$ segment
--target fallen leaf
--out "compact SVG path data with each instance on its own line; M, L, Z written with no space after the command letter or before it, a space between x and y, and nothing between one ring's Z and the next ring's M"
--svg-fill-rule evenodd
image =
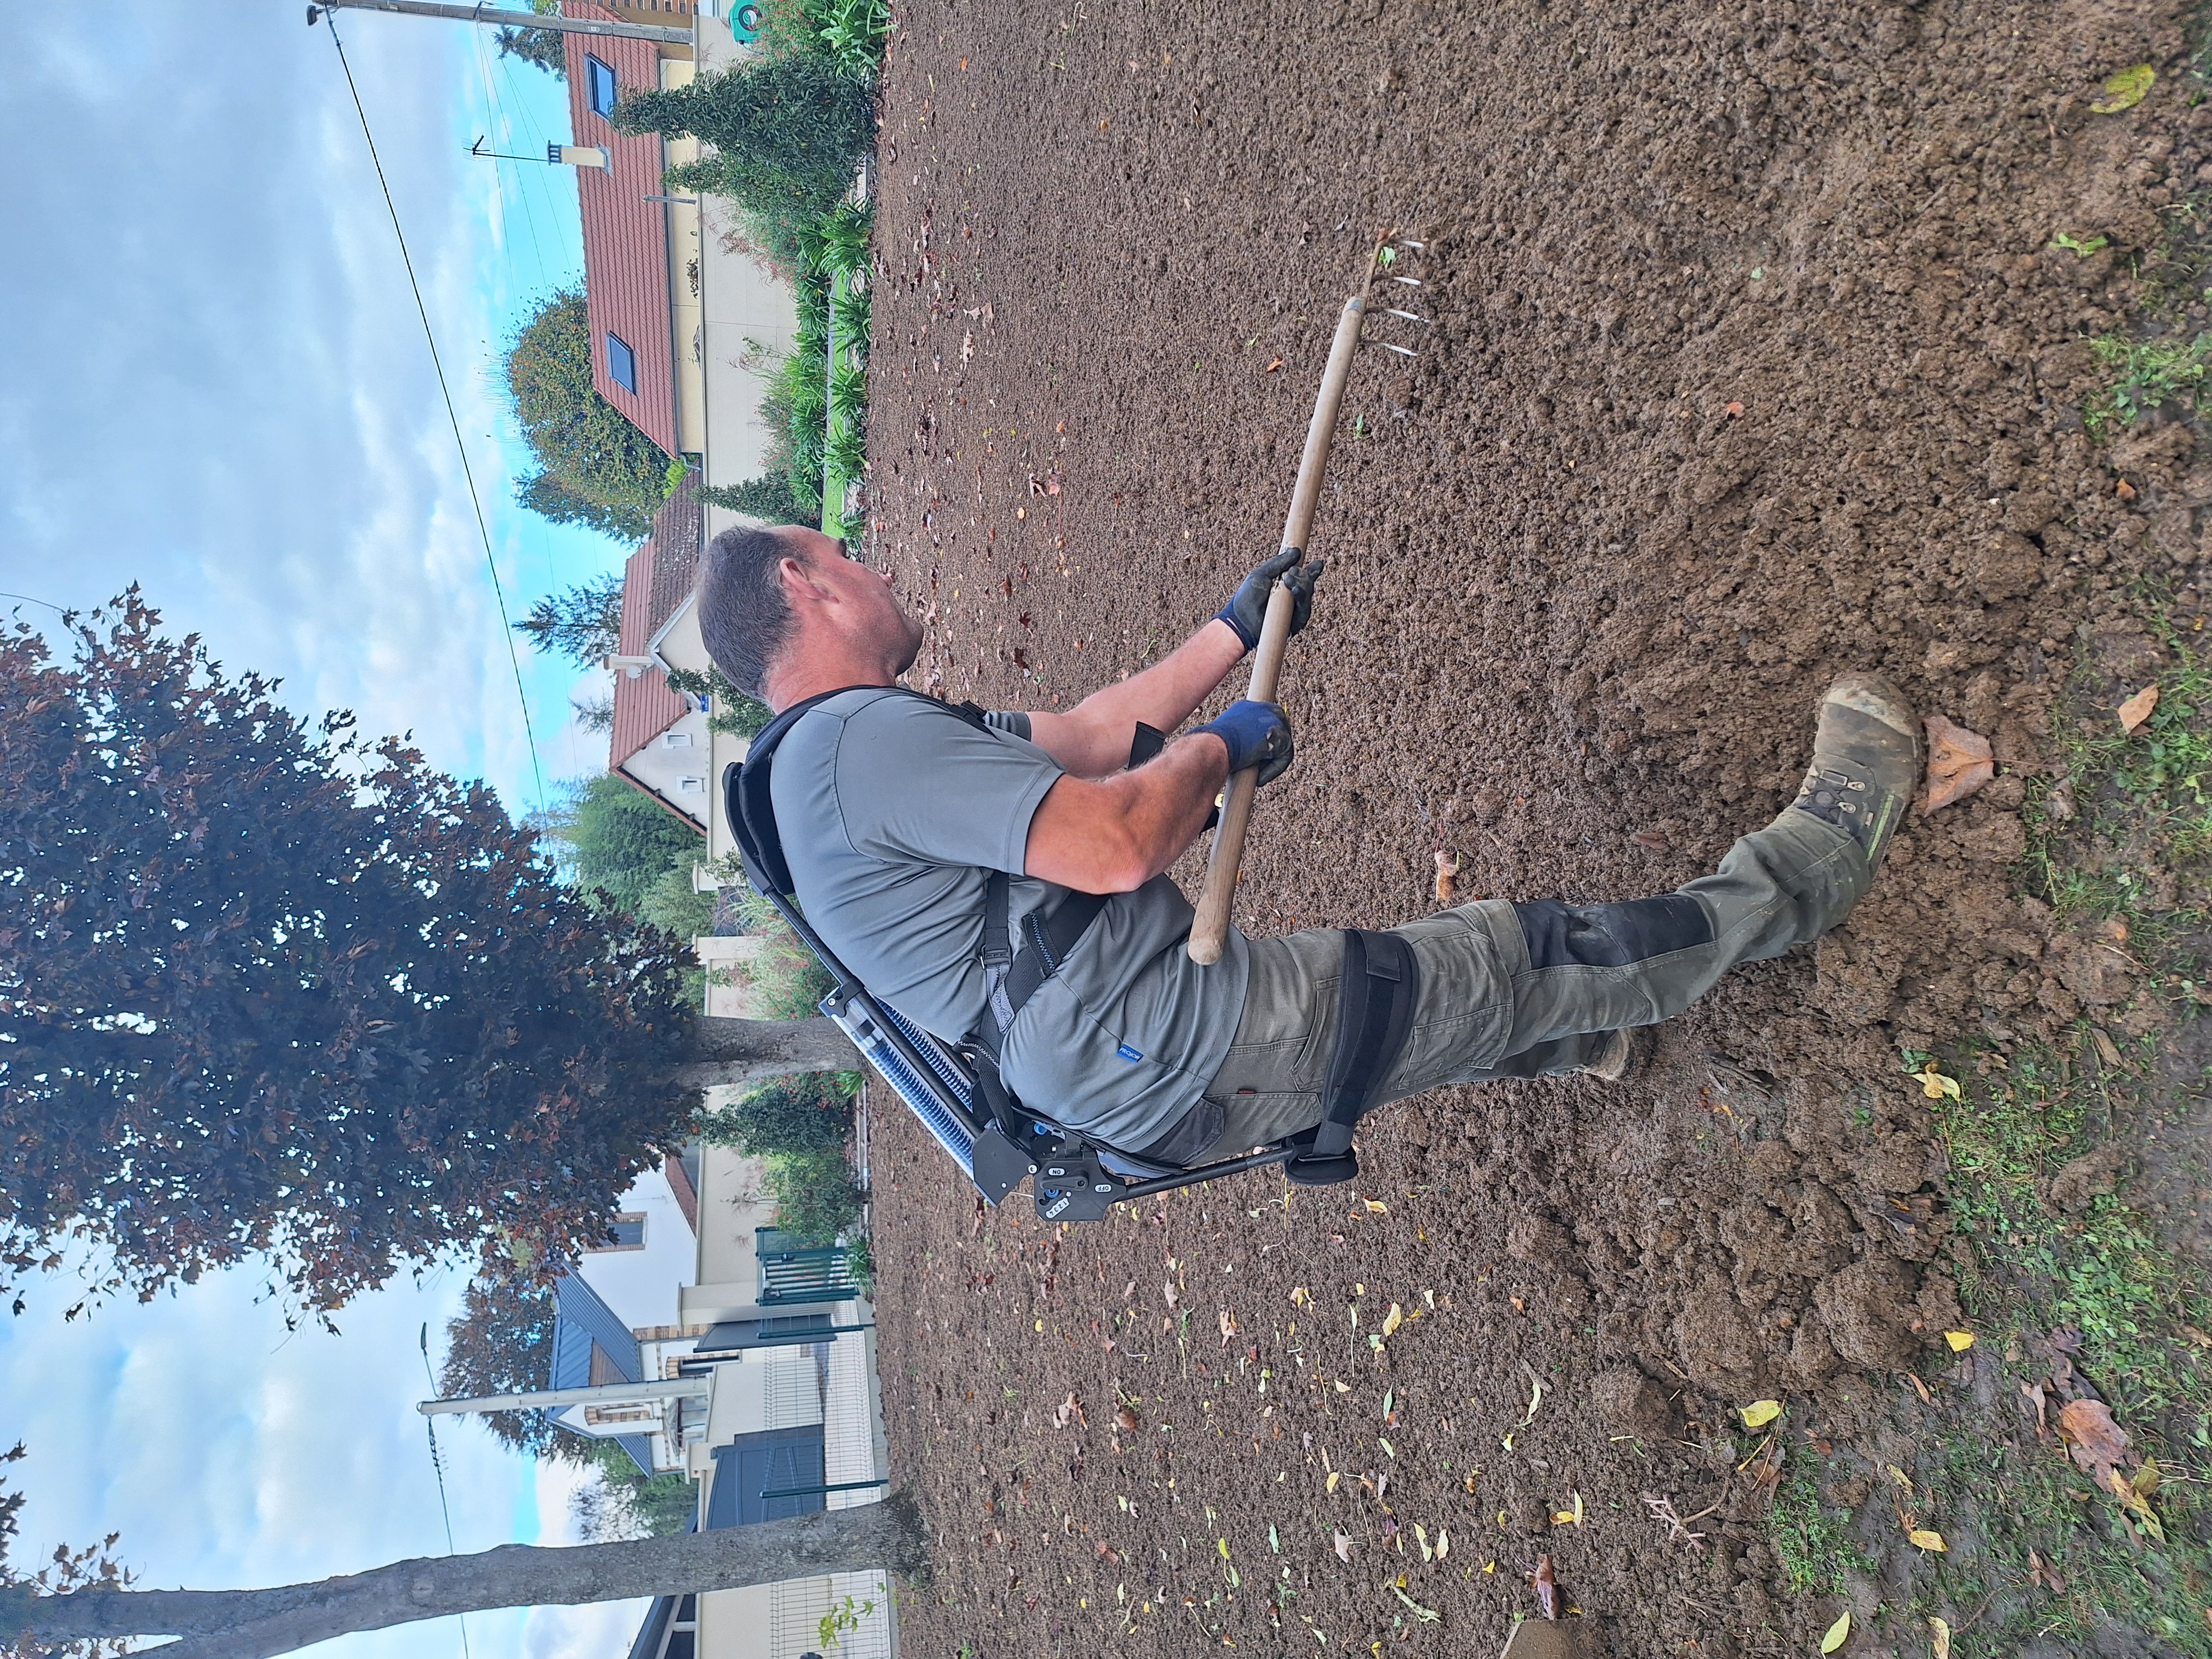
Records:
M1516 1431L1529 1425L1533 1420L1543 1396L1543 1385L1534 1371L1524 1360L1523 1368L1529 1376L1532 1390L1530 1398L1522 1419L1515 1426Z
M1851 1614L1847 1609L1842 1613L1822 1637L1820 1646L1820 1654L1826 1655L1836 1652L1849 1637L1851 1626Z
M1962 1089L1959 1080L1941 1073L1932 1061L1925 1070L1909 1074L1923 1085L1924 1096L1930 1099L1949 1098L1955 1101L1962 1099Z
M1947 1621L1940 1617L1930 1615L1927 1620L1932 1635L1934 1659L1950 1659L1952 1629Z
M1171 1279L1164 1284L1164 1297L1166 1305L1170 1310L1177 1307L1181 1298L1179 1290Z
M2106 1468L2104 1471L2105 1483L2148 1534L2156 1541L2165 1542L2162 1528L2148 1501L2148 1492L2155 1489L2157 1479L2154 1462L2150 1480L2147 1489L2139 1480L2132 1481L2117 1468Z
M1664 832L1654 830L1634 832L1630 838L1633 842L1648 849L1656 851L1665 851L1670 848L1670 841Z
M1948 1552L1948 1545L1940 1533L1929 1528L1913 1528L1908 1532L1908 1540L1919 1549L1936 1553Z
M1541 1554L1530 1581L1541 1616L1549 1620L1555 1620L1559 1617L1560 1603L1553 1559L1547 1554Z
M2035 1411L2038 1437L2040 1440L2048 1433L2047 1408L2048 1392L2045 1384L2039 1382L2033 1385L2020 1384L2021 1393L2033 1405Z
M2113 1468L2127 1456L2130 1440L2125 1431L2117 1424L2108 1406L2100 1401L2084 1398L2069 1401L2060 1411L2057 1420L2061 1433L2069 1443L2069 1450L2076 1465L2086 1472Z
M1449 1548L1449 1540L1448 1530L1440 1528L1437 1535L1435 1545L1435 1556L1439 1560L1443 1560L1448 1556Z
M1404 1316L1401 1304L1394 1301L1390 1305L1382 1325L1382 1334L1386 1340L1395 1333L1404 1322Z
M1433 854L1436 871L1434 890L1436 902L1441 905L1449 906L1455 902L1455 879L1460 866L1457 856L1440 848Z
M1732 401L1724 405L1724 414L1730 419L1741 417L1744 411L1744 404L1739 401Z
M2125 700L2118 709L2118 716L2124 733L2131 734L2142 726L2157 707L2160 689L2154 682Z
M1423 1606L1409 1596L1404 1589L1405 1580L1402 1575L1392 1587L1392 1593L1413 1613L1416 1621L1421 1623L1440 1621L1442 1616L1438 1612Z
M2031 1549L2029 1555L2029 1577L2032 1583L2057 1593L2063 1593L2065 1586L2063 1577L2035 1551Z
M1962 1352L1971 1348L1976 1340L1975 1334L1967 1331L1948 1330L1944 1333L1946 1342L1954 1352Z
M1341 1480L1341 1472L1333 1470L1328 1473L1325 1484L1325 1491L1333 1494L1338 1488Z
M2104 98L2092 101L2089 107L2093 113L2109 114L2121 112L2141 103L2154 84L2156 76L2154 66L2145 62L2118 70L2105 82L2103 86Z
M1218 1323L1222 1345L1224 1348L1237 1333L1237 1324L1231 1310L1224 1309L1220 1310L1218 1316Z
M1276 372L1283 367L1283 360L1278 356L1272 361L1263 370L1263 374L1272 374Z
M1925 797L1919 810L1925 815L1972 795L1995 778L1992 749L1988 738L1959 726L1938 714L1923 717L1929 744Z
M1125 1404L1116 1413L1116 1423L1124 1432L1135 1433L1139 1427L1139 1420L1136 1413Z
M1924 1382L1914 1373L1907 1372L1905 1376L1923 1404L1932 1404L1932 1395Z
M1349 1535L1340 1531L1335 1531L1333 1535L1333 1546L1340 1561L1348 1565L1352 1559L1351 1552L1353 1540Z
M1294 1287L1289 1296L1294 1305L1303 1305L1310 1299L1308 1291L1303 1286Z
M1739 1408L1739 1414L1747 1428L1754 1430L1763 1427L1782 1415L1784 1408L1778 1401L1768 1399L1757 1401L1747 1406Z
M1076 1393L1071 1391L1062 1403L1055 1409L1054 1413L1055 1426L1065 1429L1072 1419L1080 1425L1087 1426L1087 1419Z
M1370 1198L1364 1200L1364 1207L1369 1212L1377 1214L1389 1214L1389 1209L1387 1204L1382 1201Z
M963 338L961 351L961 359L963 362L972 361L974 355L973 331L965 331L963 334Z
M2117 480L2115 486L2115 495L2123 501L2133 501L2138 493L2129 481L2123 477Z

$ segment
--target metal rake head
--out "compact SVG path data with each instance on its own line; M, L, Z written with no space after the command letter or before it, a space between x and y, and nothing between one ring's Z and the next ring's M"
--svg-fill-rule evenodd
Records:
M1395 236L1382 239L1375 252L1369 278L1370 291L1376 282L1414 290L1412 294L1395 295L1412 302L1428 285L1401 267L1425 257L1429 247L1424 240ZM1425 330L1432 327L1431 319L1397 306L1378 305L1370 307L1368 315L1375 319L1389 319ZM1407 358L1419 357L1427 336L1417 331L1410 336L1417 343L1409 346L1385 337L1371 337L1366 342Z

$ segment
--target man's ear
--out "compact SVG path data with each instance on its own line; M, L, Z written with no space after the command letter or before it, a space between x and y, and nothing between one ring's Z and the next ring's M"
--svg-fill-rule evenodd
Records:
M819 600L827 597L827 592L815 580L805 562L796 556L787 555L778 562L778 574L787 601L795 603L804 599Z

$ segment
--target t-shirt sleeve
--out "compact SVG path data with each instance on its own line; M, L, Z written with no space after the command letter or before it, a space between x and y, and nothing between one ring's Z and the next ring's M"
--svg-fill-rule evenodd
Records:
M1064 771L1043 750L1004 729L981 729L910 697L882 697L844 719L835 763L839 812L853 849L865 856L987 868L1022 874L1030 823L1037 806Z
M993 711L985 713L984 720L993 729L1007 732L1024 740L1030 740L1032 737L1031 720L1028 712L1014 711Z

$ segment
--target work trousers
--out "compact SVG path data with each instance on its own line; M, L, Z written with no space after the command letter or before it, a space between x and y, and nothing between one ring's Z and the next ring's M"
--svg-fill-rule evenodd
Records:
M1481 900L1391 930L1412 945L1420 975L1415 1010L1402 1050L1373 1095L1376 1106L1440 1086L1575 1072L1602 1052L1612 1031L1661 1022L1682 1011L1735 964L1775 957L1835 927L1862 896L1871 878L1863 854L1844 831L1795 807L1735 843L1715 872L1657 900L1594 907ZM1249 981L1237 1033L1204 1098L1223 1114L1224 1131L1193 1164L1235 1155L1316 1126L1336 1034L1344 945L1340 930L1318 929L1249 941Z

